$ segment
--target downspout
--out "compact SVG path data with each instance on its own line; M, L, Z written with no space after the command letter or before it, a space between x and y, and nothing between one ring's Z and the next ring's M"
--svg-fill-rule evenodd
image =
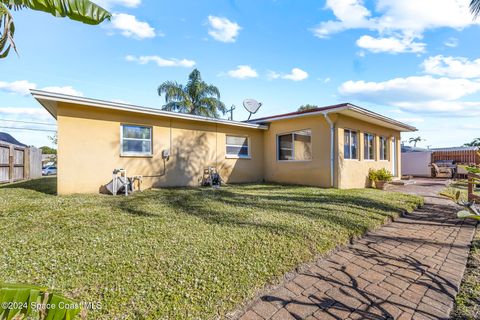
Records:
M334 155L335 149L334 142L335 126L328 114L328 112L323 113L323 114L330 128L330 185L333 189L334 185L334 159L335 159Z

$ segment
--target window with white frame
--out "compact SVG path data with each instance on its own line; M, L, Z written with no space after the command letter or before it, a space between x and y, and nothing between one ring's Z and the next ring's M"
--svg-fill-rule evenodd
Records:
M358 159L357 154L358 143L357 142L357 133L356 131L348 130L344 130L344 159Z
M311 130L303 130L277 136L277 159L281 161L308 161L312 159L311 132Z
M385 137L380 137L380 156L380 160L388 160L388 139Z
M364 159L367 160L374 160L375 158L375 145L374 141L375 137L373 134L368 133L364 133Z
M249 158L250 156L249 145L249 138L245 136L239 136L227 135L226 138L226 157L241 158Z
M133 125L121 124L121 155L144 156L148 156L152 155L152 127Z

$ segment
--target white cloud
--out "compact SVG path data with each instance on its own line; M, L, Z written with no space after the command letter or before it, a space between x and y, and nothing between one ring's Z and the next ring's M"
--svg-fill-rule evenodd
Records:
M337 33L348 29L369 28L372 24L370 21L371 12L363 5L363 1L359 0L327 0L326 4L326 8L332 10L337 19L334 21L332 20L323 22L317 27L313 31L315 35L320 38L325 38L334 33Z
M128 61L133 62L137 62L140 64L146 64L150 62L154 62L160 67L183 67L190 68L195 66L196 62L192 60L184 59L177 59L173 58L167 59L154 55L146 56L139 56L139 57L128 55L124 58Z
M281 74L278 73L274 71L268 71L267 76L267 78L273 80L273 79L277 79L281 78Z
M28 121L34 121L49 122L53 124L52 117L44 108L40 106L36 108L20 107L0 107L0 117L4 118L4 119Z
M470 60L464 57L454 57L438 55L427 58L422 64L423 69L425 73L436 75L452 77L457 78L480 78L480 58L475 60Z
M230 77L239 79L243 79L254 78L258 77L258 74L255 69L254 69L247 65L239 65L236 69L228 71L227 73Z
M293 68L290 73L285 74L281 74L274 71L269 71L268 75L266 76L270 79L282 79L296 81L301 81L307 79L309 75L308 74L307 72L299 68ZM327 82L330 81L329 79Z
M407 123L423 123L424 121L424 119L419 117L408 117L404 118L396 118L396 120Z
M380 82L348 81L342 84L338 90L342 96L371 103L387 105L395 107L402 111L421 113L432 113L443 114L451 116L460 117L469 115L474 116L480 115L480 102L470 102L458 100L471 95L480 92L480 82L466 79L435 78L427 75L428 76L415 76L404 78L396 78L391 80Z
M223 42L235 42L241 28L236 22L231 21L226 18L219 17L210 15L208 17L208 21L210 28L208 32L210 36L211 36L216 40Z
M50 131L42 131L20 130L20 128L32 128L42 130L56 130L55 121L53 117L42 107L39 105L36 107L0 107L0 126L9 127L7 128L0 129L0 131L4 131L11 134L19 141L28 145L34 145L38 147L45 145L52 145L48 137L54 134ZM48 123L53 125L40 125L36 124L7 121L6 120L26 121ZM17 129L11 129L13 128L19 128Z
M439 100L435 100L420 102L412 100L413 101L396 102L392 104L406 111L411 112L426 114L427 113L433 113L447 116L452 118L457 117L476 117L480 116L480 102L451 101Z
M69 95L78 96L83 96L83 93L77 90L70 86L61 86L63 87L55 86L51 86L49 87L45 87L40 90L42 90L57 93Z
M390 53L404 53L406 52L421 53L425 52L426 43L415 42L414 38L405 37L401 38L391 37L381 37L375 38L368 35L364 35L356 41L357 46L375 53L385 52Z
M18 81L8 82L4 82L0 81L0 91L6 91L4 92L14 93L26 96L30 94L30 89L37 89L37 84L30 82L26 80L20 80ZM41 90L53 92L78 96L83 96L83 93L77 90L70 86L50 86L48 87L41 88Z
M304 80L308 78L308 73L305 71L301 69L297 68L293 68L290 73L283 76L282 78L285 79L295 81L300 81Z
M97 0L94 2L104 8L109 9L113 7L114 6L122 6L130 8L134 8L138 7L141 3L141 0Z
M445 42L444 40L444 45L448 47L454 48L458 46L459 42L459 40L457 38L452 37L448 38Z
M480 125L478 124L462 124L458 127L461 129L470 130L480 130Z
M156 36L155 29L146 22L139 21L135 16L127 14L121 13L113 13L111 21L111 28L119 30L121 34L127 37L131 37L136 39L140 39L153 38Z
M37 85L26 80L20 80L18 81L8 82L0 81L0 91L17 94L24 95L29 95L30 93L29 89L35 89Z
M336 20L325 21L313 29L314 35L321 38L325 38L335 33L350 29L364 29L378 32L380 38L389 38L393 37L397 39L410 38L421 38L424 31L426 30L444 27L453 28L458 30L480 22L473 19L469 9L469 0L401 0L376 0L373 14L364 4L364 0L327 0L326 8L331 10L335 16ZM403 52L417 52L412 50Z
M18 80L20 81L6 82L0 81L0 91L4 91L6 92L18 94L25 96L30 95L30 89L35 89L39 86L37 84L30 82L26 80ZM41 90L53 92L78 96L83 96L83 93L77 90L70 86L50 86L48 87L41 88Z
M413 76L405 78L397 78L382 82L348 81L342 84L339 88L339 92L343 95L358 99L379 102L383 103L404 101L412 99L418 101L427 101L435 99L442 100L455 100L480 91L480 82L463 79L435 78L431 76Z

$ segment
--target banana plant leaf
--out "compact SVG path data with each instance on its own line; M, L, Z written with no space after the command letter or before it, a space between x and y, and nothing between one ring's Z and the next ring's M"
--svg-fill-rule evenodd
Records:
M46 12L58 17L65 17L91 25L97 25L106 19L110 21L111 13L98 5L88 0L0 0L0 59L7 57L12 47L18 53L16 49L14 39L15 25L10 11L11 9L18 10L24 8L28 8L33 10Z
M469 218L473 219L480 220L480 215L473 214L472 212L466 210L462 210L458 212L457 213L457 217L460 218Z
M74 319L76 315L78 315L81 311L79 304L73 300L67 298L56 294L51 294L51 295L47 303L51 305L59 306L63 305L65 307L61 308L49 309L45 318L45 320L70 320Z
M30 9L49 13L57 17L65 17L88 24L95 25L100 23L107 19L111 19L111 13L98 5L88 0L0 0L1 2L6 3L8 7L19 8L26 7Z
M0 320L7 320L24 318L31 315L33 310L32 305L33 304L39 303L40 299L41 288L21 285L10 285L6 286L2 285L0 289Z
M6 57L12 47L17 52L13 39L15 31L15 27L13 21L13 19L8 8L4 3L0 2L0 30L3 25L3 30L0 34L0 59ZM8 41L11 43L7 45Z
M78 302L55 293L49 293L47 288L33 286L21 284L6 284L2 283L0 286L0 320L27 319L35 319L34 316L38 319L47 320L73 320L81 312L81 308ZM46 308L39 313L34 306L41 306L41 302L54 307Z

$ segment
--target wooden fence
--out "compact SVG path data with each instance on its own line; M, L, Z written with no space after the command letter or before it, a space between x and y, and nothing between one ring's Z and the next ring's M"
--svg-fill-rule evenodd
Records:
M469 174L468 175L468 201L470 202L474 201L478 203L480 202L480 196L475 194L474 190L475 190L476 185L480 184L480 174L475 174L471 173Z
M26 147L0 142L0 183L5 183L28 179L31 179L41 177L41 150L31 147Z
M451 160L457 163L466 164L480 164L480 156L477 150L440 150L432 152L432 162L435 162L443 160Z

